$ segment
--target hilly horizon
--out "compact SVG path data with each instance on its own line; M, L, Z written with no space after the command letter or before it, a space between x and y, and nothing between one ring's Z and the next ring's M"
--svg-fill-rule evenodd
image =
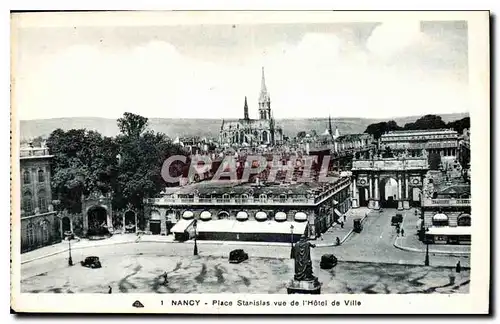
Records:
M53 130L60 128L66 131L72 129L85 129L97 131L104 136L112 137L120 133L115 119L95 117L65 117L61 118L26 120L20 120L20 135L21 141L32 139L40 136L44 138L48 137ZM197 119L162 118L149 118L148 129L163 133L172 138L188 136L217 137L222 123L222 119L209 119L205 118ZM415 121L422 116L414 116L376 119L372 118L332 118L333 128L337 127L341 134L346 134L363 133L368 125L379 122L393 120L400 126ZM294 137L298 132L303 131L309 132L313 130L319 134L323 133L328 126L328 118L289 118L287 119L275 119L277 124L282 127L285 135L289 137ZM441 114L442 119L446 123L468 117L469 113L455 113L451 114Z

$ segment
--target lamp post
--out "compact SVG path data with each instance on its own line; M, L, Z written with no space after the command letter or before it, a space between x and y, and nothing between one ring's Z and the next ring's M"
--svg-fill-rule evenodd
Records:
M429 266L429 245L427 242L426 246L426 250L425 261L424 265L427 266Z
M291 251L290 258L294 259L294 254L293 237L293 231L294 227L292 223L290 226L291 240Z
M69 266L73 266L73 262L71 252L71 235L67 235L69 246L69 251L68 249L69 253L68 264Z
M425 234L425 232L428 232L429 230L429 228L426 228L424 234L424 238L426 245L426 252L424 264L425 266L429 266L429 242Z
M198 255L197 238L197 221L196 218L193 222L194 234L194 249L193 253L196 257Z

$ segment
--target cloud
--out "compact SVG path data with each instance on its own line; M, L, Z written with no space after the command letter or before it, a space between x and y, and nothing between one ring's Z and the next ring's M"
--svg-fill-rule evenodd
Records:
M265 66L267 87L271 93L272 109L276 118L297 117L338 116L376 117L420 114L424 112L453 112L466 111L467 96L466 85L456 80L454 74L426 69L417 50L446 53L441 46L446 46L422 33L416 24L412 22L405 25L386 23L376 27L368 39L365 48L348 38L355 33L307 33L297 42L292 43L284 41L258 50L258 54L249 55L239 60L225 60L223 56L219 60L204 61L189 54L187 50L180 51L168 42L155 40L128 48L112 49L91 45L76 45L43 57L38 57L36 68L22 70L18 77L15 93L21 119L45 118L69 116L95 116L115 118L128 111L151 117L194 118L240 118L243 112L243 98L247 95L251 116L257 118L257 100L260 88L261 67ZM20 64L24 66L35 66L25 54ZM402 64L387 65L392 60Z

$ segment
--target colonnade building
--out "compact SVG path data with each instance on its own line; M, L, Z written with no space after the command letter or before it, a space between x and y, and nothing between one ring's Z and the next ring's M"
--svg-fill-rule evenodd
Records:
M457 159L459 135L455 130L447 129L429 129L427 130L414 130L392 131L382 135L380 139L380 147L382 150L388 147L397 155L407 151L409 156L414 157L422 155L422 151L425 150L428 155L435 153L440 155L442 160L452 162Z
M145 199L146 228L151 234L174 235L177 240L191 239L196 224L198 239L209 240L295 242L303 235L313 239L319 237L351 208L350 185L350 178L344 177L328 183L260 183L238 182L223 183L212 181L194 183L183 187L167 188L164 195L159 198Z

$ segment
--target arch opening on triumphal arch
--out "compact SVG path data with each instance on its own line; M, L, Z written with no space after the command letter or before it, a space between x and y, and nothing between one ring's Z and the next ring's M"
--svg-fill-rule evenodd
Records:
M420 193L422 192L423 180L428 170L428 161L426 157L403 157L385 158L372 156L368 159L361 159L353 160L352 173L353 180L351 185L352 195L352 208L363 206L373 209L388 208L408 209L412 206L416 206L420 204Z

